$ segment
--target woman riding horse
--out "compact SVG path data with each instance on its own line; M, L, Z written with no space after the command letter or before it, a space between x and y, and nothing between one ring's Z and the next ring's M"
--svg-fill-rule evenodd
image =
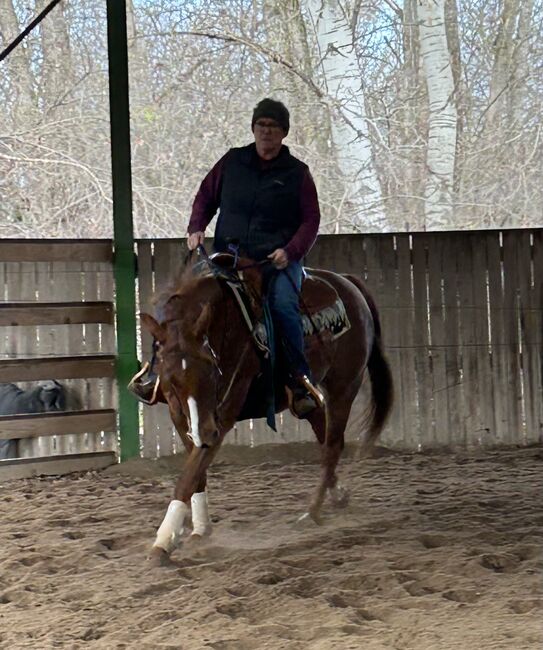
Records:
M290 154L289 150L282 142L290 130L289 112L281 102L266 98L259 102L254 110L251 125L255 142L245 147L231 149L218 161L203 181L195 198L188 228L188 246L191 251L204 242L204 231L219 208L220 213L215 231L214 250L227 253L233 245L238 253L257 261L269 259L273 265L265 274L264 283L274 327L282 344L280 348L289 370L287 380L292 391L294 411L298 417L305 417L315 408L322 405L322 396L312 382L311 371L304 354L304 339L299 307L299 293L301 288L303 272L301 260L308 253L316 238L320 221L320 213L316 189L307 165ZM147 404L155 389L156 375L152 374L146 379L131 382L131 390Z

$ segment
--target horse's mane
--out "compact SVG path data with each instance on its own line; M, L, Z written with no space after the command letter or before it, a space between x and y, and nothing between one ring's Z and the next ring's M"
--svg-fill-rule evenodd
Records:
M213 276L206 274L195 274L192 266L187 266L182 269L174 280L160 291L153 299L153 304L165 306L174 299L178 299L184 302L193 299L197 297L200 303L202 298L211 297L212 289L218 286L216 280Z
M176 320L185 321L189 323L198 317L206 305L212 306L213 311L232 294L228 291L224 292L222 288L222 283L208 268L200 266L195 270L194 266L189 264L180 270L176 278L156 295L153 301L156 311L161 313L162 320ZM245 289L251 298L255 315L259 315L261 308L261 292L262 276L261 269L255 267L251 260L240 258L240 262L244 262L243 277L242 281Z

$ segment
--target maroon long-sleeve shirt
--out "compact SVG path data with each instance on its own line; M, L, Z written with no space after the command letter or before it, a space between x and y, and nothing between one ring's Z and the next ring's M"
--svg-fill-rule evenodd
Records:
M303 177L300 193L300 206L301 222L299 227L291 239L285 247L289 260L294 261L299 261L309 252L316 239L320 222L320 211L316 186L308 169ZM202 182L193 202L192 211L187 233L192 234L199 231L204 232L219 208L222 184L223 168L227 153L214 166ZM267 161L259 158L262 169L266 168Z

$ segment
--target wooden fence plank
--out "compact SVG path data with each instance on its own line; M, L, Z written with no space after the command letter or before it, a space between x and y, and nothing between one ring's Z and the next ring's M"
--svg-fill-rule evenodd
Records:
M111 240L90 240L86 241L72 240L65 241L61 240L2 240L0 244L0 261L11 262L67 262L71 261L84 262L107 262L111 263L113 259L112 244Z
M480 281L484 281L486 268L486 259L483 268L476 268L474 254L477 246L480 242L474 242L468 233L460 244L458 264L458 281L461 330L460 351L462 361L464 410L462 419L465 424L465 428L461 442L464 446L470 446L478 444L483 431L483 419L481 411L481 392L482 388L478 374L477 310L475 285L477 281L476 274L480 274ZM486 300L479 306L483 308Z
M541 344L543 325L541 321L541 304L538 305L535 294L536 279L535 275L536 271L535 238L533 247L531 241L533 234L529 231L517 233L518 241L519 275L518 273L519 292L521 361L521 369L523 404L524 430L524 444L539 442L543 424L541 405L543 401L543 394L539 380L541 369ZM536 281L541 283L541 278ZM539 267L539 273L543 272Z
M448 412L443 416L447 419L447 433L443 436L442 444L449 446L464 444L466 437L466 426L462 390L459 321L459 268L463 263L464 251L461 244L450 232L448 237L444 238L442 251L443 313L443 353L445 361L445 389L447 393Z
M508 436L508 442L513 443L518 439L518 434L523 430L522 411L522 396L519 335L519 267L523 264L523 260L519 260L517 232L511 231L503 231L503 238L504 304L504 336L505 350L508 356L507 361L507 369L508 387L507 394L503 397L508 400L509 427Z
M432 396L432 368L429 353L428 291L427 278L427 248L429 244L428 234L413 237L413 290L416 326L414 333L414 344L416 352L416 361L415 366L417 381L417 388L421 438L420 443L422 449L431 446L434 439L434 428Z
M529 366L532 371L528 381L527 398L532 404L534 427L533 431L527 431L527 443L543 442L543 353L543 229L532 230L532 267L531 308L532 317L529 325L525 326L530 328L531 345L526 346L530 362Z
M489 291L487 246L489 233L472 233L470 237L474 271L473 275L474 289L475 341L477 356L477 381L479 388L480 397L479 412L480 416L478 442L482 446L495 445L496 419L496 413L493 407L493 400L490 329L489 316Z
M112 302L97 301L88 303L60 302L39 303L35 302L6 302L1 305L0 314L0 326L27 326L71 324L106 323L113 324L113 306Z
M4 382L33 381L48 379L63 379L105 377L115 377L115 355L102 355L70 356L51 358L28 358L6 359L0 360L0 375Z
M444 319L443 288L443 280L444 252L445 240L435 233L428 236L428 283L431 357L433 417L435 423L434 436L431 440L432 445L449 445L449 434L448 417L449 411L448 379L446 369L446 348L447 344Z
M60 475L78 471L85 471L102 469L117 462L114 452L95 452L86 454L75 454L64 456L55 456L35 458L20 458L5 460L0 460L0 480L7 480L23 478L29 478L42 475Z
M116 413L114 409L97 409L93 410L62 412L53 412L34 414L0 416L0 439L12 439L29 438L37 436L47 436L71 434L78 434L90 432L113 431L116 427Z
M488 233L487 242L487 258L490 324L492 382L495 432L493 438L497 444L509 442L508 392L507 376L508 372L504 333L504 308L502 256L501 233L497 232Z
M415 320L414 301L412 283L411 235L396 235L398 282L397 309L399 318L397 319L399 356L398 361L399 367L396 371L395 394L399 391L398 380L401 388L401 402L393 407L403 421L404 425L404 446L411 449L417 449L421 442L420 422L418 416L418 401L416 375L416 350L414 343ZM388 340L385 353L388 347ZM385 337L389 334L385 332Z

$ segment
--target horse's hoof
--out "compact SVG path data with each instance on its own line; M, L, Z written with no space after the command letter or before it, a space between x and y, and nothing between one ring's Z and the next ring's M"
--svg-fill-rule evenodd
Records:
M206 541L210 537L210 533L203 534L196 533L192 533L187 539L185 543L189 546L196 547Z
M321 515L319 510L311 508L310 509L308 515L313 520L315 524L320 525L324 524L323 523L323 519Z
M169 554L165 550L160 547L152 547L147 559L151 566L161 567L170 566L172 563Z
M350 496L349 491L345 488L339 487L329 489L330 500L334 507L339 508L345 508L349 503Z
M197 532L193 531L190 536L189 539L194 539L199 540L210 537L212 533L212 527L213 526L209 525L202 530Z

